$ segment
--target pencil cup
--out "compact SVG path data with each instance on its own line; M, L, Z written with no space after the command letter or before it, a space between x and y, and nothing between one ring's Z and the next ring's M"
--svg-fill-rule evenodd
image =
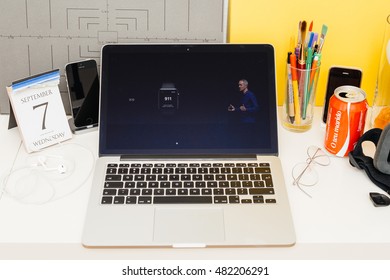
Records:
M289 64L287 64L286 79L286 87L282 114L281 118L283 126L290 131L299 132L303 132L308 130L311 128L313 119L313 110L315 99L318 77L319 77L320 67L308 67L308 69L301 69L293 67Z

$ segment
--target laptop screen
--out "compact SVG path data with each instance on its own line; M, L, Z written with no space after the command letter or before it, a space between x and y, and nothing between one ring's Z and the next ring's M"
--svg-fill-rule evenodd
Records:
M223 44L176 45L170 44L161 45L149 44L147 45L107 45L102 48L101 81L101 98L99 148L100 155L226 155L249 154L270 154L274 155L278 153L276 108L275 66L273 46L254 44L249 45Z

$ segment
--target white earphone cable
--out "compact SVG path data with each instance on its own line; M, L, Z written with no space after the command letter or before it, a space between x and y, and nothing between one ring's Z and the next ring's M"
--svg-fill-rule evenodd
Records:
M58 143L60 154L45 154L36 156L32 155L27 158L27 162L35 157L38 159L29 165L20 167L14 169L16 159L15 157L11 170L1 179L0 199L5 194L24 204L36 204L40 205L63 198L74 193L84 185L89 178L92 172L95 160L93 153L87 148L82 145L74 143ZM80 153L86 153L81 161L74 158L80 155ZM48 165L47 160L54 159L54 164ZM65 148L74 146L67 153ZM79 178L81 178L80 182L73 182ZM38 194L38 199L33 196ZM41 151L46 153L46 150Z

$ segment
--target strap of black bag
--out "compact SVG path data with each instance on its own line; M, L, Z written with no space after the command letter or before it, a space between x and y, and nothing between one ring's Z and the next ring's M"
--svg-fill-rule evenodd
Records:
M362 145L363 141L368 141L372 142L377 146L382 130L378 128L374 128L364 133L357 143L353 151L349 152L349 161L351 165L360 169L364 170L372 182L380 188L389 194L390 194L390 175L385 174L381 172L374 167L373 160L371 157L364 155Z

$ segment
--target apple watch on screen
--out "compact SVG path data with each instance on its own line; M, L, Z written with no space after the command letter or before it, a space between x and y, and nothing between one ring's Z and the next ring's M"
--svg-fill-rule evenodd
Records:
M158 103L158 107L161 112L165 114L170 114L174 113L178 110L179 100L179 92L178 90L173 83L163 83L160 89L159 88Z

